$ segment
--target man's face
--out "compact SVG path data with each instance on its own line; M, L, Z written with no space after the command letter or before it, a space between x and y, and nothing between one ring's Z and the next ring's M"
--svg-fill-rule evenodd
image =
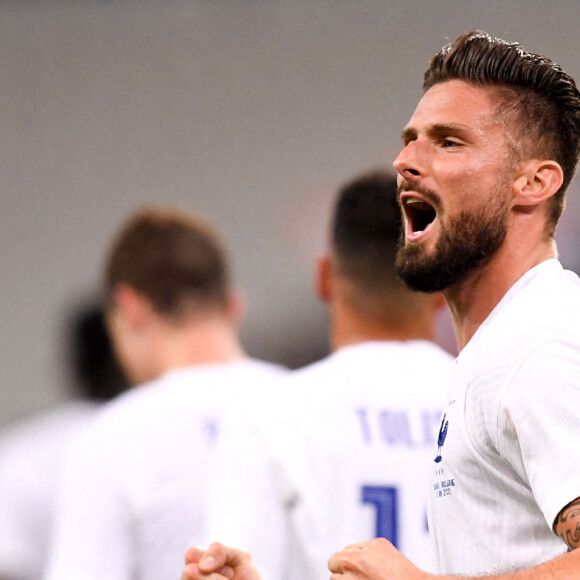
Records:
M493 89L476 87L457 79L435 85L425 93L403 133L404 147L393 165L399 174L400 201L404 216L404 229L396 266L399 274L412 289L429 292L439 291L455 285L497 251L505 238L510 200L513 160L509 150L507 133L497 114L497 99Z

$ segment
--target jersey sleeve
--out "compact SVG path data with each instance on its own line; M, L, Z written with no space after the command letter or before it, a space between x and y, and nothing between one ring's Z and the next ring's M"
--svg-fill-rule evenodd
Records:
M271 445L277 434L271 432L271 416L266 417L262 411L249 413L235 412L226 417L222 423L217 449L212 461L210 476L210 497L208 515L208 544L215 541L241 548L250 552L264 580L282 580L284 576L286 550L288 538L285 508L288 497L283 475L273 456Z
M580 359L580 351L577 344L556 340L539 344L519 365L500 404L498 416L498 445L500 453L512 466L525 484L529 485L550 529L557 515L569 503L580 496Z
M119 485L111 456L114 452L114 442L106 442L91 431L74 443L68 456L62 486L60 490L52 542L45 580L129 580L131 574L129 526L127 522L129 517L128 508Z

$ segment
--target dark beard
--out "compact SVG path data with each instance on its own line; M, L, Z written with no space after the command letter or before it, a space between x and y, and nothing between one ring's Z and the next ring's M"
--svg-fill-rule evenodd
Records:
M405 238L403 230L394 268L398 275L409 288L416 291L431 293L440 291L450 287L464 279L467 274L496 252L502 244L506 234L506 221L507 213L503 207L489 215L489 207L477 212L463 212L446 227L441 233L433 254L428 256L421 244L404 245Z

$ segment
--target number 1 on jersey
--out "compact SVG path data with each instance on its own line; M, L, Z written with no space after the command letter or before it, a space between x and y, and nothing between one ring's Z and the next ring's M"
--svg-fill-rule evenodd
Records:
M382 486L363 486L362 491L362 502L371 504L375 506L376 514L376 518L375 537L381 537L385 538L391 542L395 548L398 548L398 490L396 487Z

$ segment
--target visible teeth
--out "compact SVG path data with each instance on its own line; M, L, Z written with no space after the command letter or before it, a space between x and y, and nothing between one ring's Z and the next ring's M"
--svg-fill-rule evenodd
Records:
M406 204L408 205L412 205L416 207L416 209L423 211L428 211L434 209L429 204L420 199L416 198L410 198L406 200Z

